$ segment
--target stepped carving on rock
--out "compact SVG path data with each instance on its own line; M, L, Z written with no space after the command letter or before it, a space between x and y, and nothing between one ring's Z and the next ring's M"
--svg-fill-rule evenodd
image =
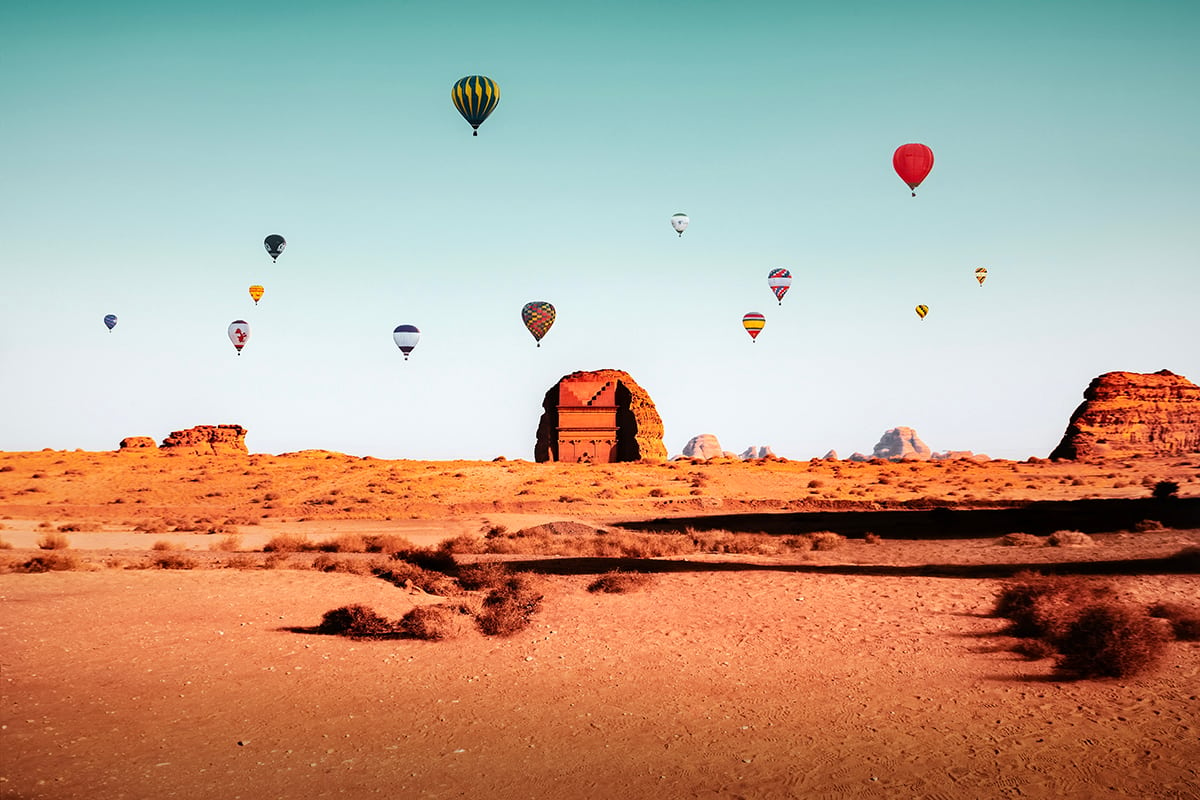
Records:
M161 449L172 452L189 453L199 455L224 455L249 453L244 441L247 430L239 425L204 425L173 432L162 442Z
M1084 393L1084 401L1072 415L1062 440L1050 455L1052 459L1073 460L1131 455L1177 455L1200 452L1200 388L1184 377L1164 369L1155 373L1109 372L1094 378Z
M619 370L605 369L593 371L578 371L565 376L546 392L533 455L538 462L556 461L602 463L666 459L662 421L648 393L627 373Z

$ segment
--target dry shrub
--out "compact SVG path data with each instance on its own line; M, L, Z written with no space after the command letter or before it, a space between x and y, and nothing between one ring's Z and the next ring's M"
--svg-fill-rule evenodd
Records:
M1102 602L1083 607L1057 644L1062 655L1056 665L1058 669L1086 678L1097 677L1128 677L1145 671L1155 665L1165 651L1167 637L1161 626L1143 611L1113 602Z
M406 562L417 566L423 569L451 575L457 571L458 565L452 553L439 549L424 547L413 547L396 551L390 555L393 560Z
M395 637L401 632L398 624L380 615L367 606L356 604L334 609L325 613L317 629L319 633L345 636L353 638L378 638Z
M359 534L343 533L332 538L324 540L316 545L317 550L327 553L366 553L368 544L365 537Z
M1096 542L1087 534L1079 531L1063 530L1055 532L1048 537L1047 542L1049 546L1062 547L1093 546Z
M417 606L410 611L400 620L400 627L404 635L423 640L438 641L460 637L471 630L473 618L470 609L463 605L446 606L438 605Z
M156 540L151 547L151 550L156 551L174 551L181 550L184 548L177 543L164 540Z
M1014 651L1030 660L1040 660L1052 657L1058 655L1058 651L1054 645L1047 641L1042 639L1020 639L1013 647Z
M996 616L1009 619L1012 624L1009 632L1015 636L1041 638L1054 643L1065 631L1083 605L1112 596L1115 589L1108 583L1094 583L1077 576L1042 575L1035 572L1022 572L1015 575L1013 581L1004 585L998 594L994 612Z
M877 545L882 543L882 538L876 534L868 532L864 537L864 541L866 544Z
M396 552L414 549L415 545L408 538L395 534L379 534L377 535L367 535L363 537L365 542L366 552L391 554Z
M50 571L70 571L79 568L79 562L72 553L52 552L44 555L35 556L17 566L13 571L29 573L42 573Z
M177 552L165 552L153 558L152 562L153 566L162 569L167 569L188 570L196 568L198 564L197 560L185 554Z
M168 531L169 527L164 520L149 520L140 523L134 528L135 532L156 533L163 533Z
M375 576L401 587L411 589L416 588L427 593L444 597L457 594L460 588L454 580L439 572L428 570L406 561L393 561L385 565L372 565L371 571Z
M532 616L540 610L543 597L535 580L527 574L519 573L508 578L504 584L491 591L485 599L476 619L479 628L485 635L504 636L511 636L526 628L531 622Z
M307 552L316 549L317 545L304 535L286 533L273 536L263 547L263 552L274 553Z
M1012 532L1005 535L998 540L998 543L1003 546L1018 547L1035 547L1042 546L1044 540L1038 536L1022 532Z
M1149 616L1168 620L1171 624L1175 640L1182 641L1200 641L1200 607L1183 605L1171 603L1157 603L1148 609Z
M643 573L631 572L612 571L601 576L587 586L587 591L594 593L631 593L652 584L652 576Z
M337 558L329 553L322 553L316 556L311 564L312 569L319 571L363 575L370 574L373 570L373 566L361 560L353 558Z
M834 532L826 531L812 533L807 535L812 539L813 550L823 551L836 549L842 545L845 541L845 537Z
M93 532L101 530L101 526L97 523L93 522L75 522L71 523L66 523L58 526L57 530L60 532Z
M480 562L472 564L462 565L458 568L457 579L460 586L464 589L470 591L495 588L503 584L510 574L509 570L500 562Z
M229 569L251 569L257 566L256 561L248 555L240 554L231 556L221 565Z
M290 554L283 552L272 552L264 559L263 564L264 569L271 570L285 568L290 565Z
M4 539L0 539L0 550L8 550L13 549L13 544Z
M1164 530L1162 523L1155 520L1145 519L1135 523L1133 530L1140 533L1156 532Z
M58 533L46 533L39 537L37 543L38 549L49 550L55 550L68 549L70 546L69 538Z
M481 537L471 534L466 534L444 540L437 546L440 551L451 554L476 554L486 552L486 543Z
M238 534L231 534L211 543L209 547L210 551L215 551L234 552L240 550L242 546L242 537Z

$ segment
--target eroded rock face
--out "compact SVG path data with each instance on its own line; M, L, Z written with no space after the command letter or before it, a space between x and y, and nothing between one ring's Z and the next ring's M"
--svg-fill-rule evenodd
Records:
M239 425L202 425L184 430L172 432L162 443L161 448L169 451L202 455L216 455L243 454L248 452L244 440L247 430Z
M142 436L125 437L120 443L119 449L124 450L151 448L156 448L154 440L150 437Z
M603 388L609 383L613 383L612 400L616 406L616 441L612 460L626 462L644 459L665 460L667 455L663 440L663 424L650 396L628 373L618 370L605 369L593 371L578 371L565 376L547 391L543 403L543 413L539 421L534 456L537 462L559 461L559 420L560 388L565 382L568 386L568 394L578 394L573 387L590 386L601 387L600 394L607 399L609 391ZM580 402L587 403L584 397Z
M683 456L691 458L706 459L721 457L725 455L715 434L701 434L690 439L681 452Z
M1071 460L1132 455L1176 455L1200 452L1200 388L1185 378L1164 369L1155 373L1110 372L1095 378L1084 392L1085 401L1073 412L1063 438L1049 458Z
M773 458L777 457L769 446L752 446L749 447L737 456L742 460L749 460Z
M906 427L898 427L886 431L874 448L873 455L877 458L893 460L903 459L928 460L932 454L931 450L919 437L913 428Z

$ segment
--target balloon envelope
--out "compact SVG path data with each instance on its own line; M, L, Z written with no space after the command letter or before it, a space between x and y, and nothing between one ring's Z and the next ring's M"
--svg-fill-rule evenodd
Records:
M910 188L914 197L916 189L923 181L931 171L934 161L934 156L931 148L923 144L915 143L908 143L897 148L893 156L893 166L898 175Z
M269 255L275 260L281 255L287 243L284 237L278 234L270 234L264 240L264 246Z
M239 355L242 349L245 345L249 337L250 331L248 323L243 320L236 320L229 325L228 331L228 335Z
M988 271L985 267L980 267L975 270L975 276L980 286L982 286L987 278Z
M117 322L117 316L113 314L108 314L103 318L103 322L110 331L116 326Z
M765 317L760 313L752 312L744 315L743 320L743 326L754 341L765 325Z
M456 108L473 129L473 135L478 135L478 128L492 112L498 103L500 92L497 84L490 78L478 75L463 77L453 85L452 92L452 100Z
M690 218L685 213L676 213L671 217L670 222L673 229L681 236L690 224Z
M790 271L786 269L780 268L771 270L768 275L768 284L778 300L780 305L784 296L790 287L792 282L792 277Z
M396 327L393 332L393 338L396 344L404 355L406 361L409 355L418 343L420 339L420 330L415 326L407 324L403 324Z
M522 309L521 314L523 322L540 346L540 341L546 334L554 323L556 316L556 311L553 305L544 301L534 301L526 304Z
M261 285L253 285L249 287L249 293L256 305L264 294L265 288Z
M919 318L924 319L927 314L929 310L929 306L922 304L915 306L915 311Z

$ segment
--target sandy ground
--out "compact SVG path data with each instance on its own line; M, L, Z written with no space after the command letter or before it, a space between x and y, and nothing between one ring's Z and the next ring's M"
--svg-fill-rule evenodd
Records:
M149 570L104 565L147 557L150 541L175 540L208 559L210 542L235 530L250 551L278 532L397 532L421 544L499 524L515 527L553 519L643 519L674 510L649 493L658 487L723 513L835 501L882 503L906 499L905 472L924 484L927 496L1019 499L1145 496L1147 479L1176 479L1184 496L1197 495L1198 459L1089 465L906 466L795 465L625 465L601 468L477 463L374 462L327 454L235 460L50 452L1 455L0 512L9 561L31 557L38 537L68 523L96 529L70 532L71 550L91 568L40 574L0 573L0 798L311 798L316 797L743 798L1200 798L1200 644L1176 642L1153 673L1120 681L1060 681L1048 661L1027 661L1013 654L990 607L1007 565L1133 560L1163 556L1200 542L1200 530L1105 534L1087 548L1013 548L982 540L850 542L835 551L768 557L708 555L645 562L657 572L650 586L628 595L590 594L585 587L608 562L572 562L571 574L545 576L545 601L531 628L509 639L473 633L451 641L356 641L309 632L332 607L361 602L393 618L438 598L369 577L296 568ZM1200 597L1200 575L1133 569L1111 578L1131 600L1193 602ZM138 523L165 521L226 530L134 532ZM376 502L306 505L304 500L348 495ZM503 508L469 512L489 487ZM821 479L824 496L809 499L809 481Z

